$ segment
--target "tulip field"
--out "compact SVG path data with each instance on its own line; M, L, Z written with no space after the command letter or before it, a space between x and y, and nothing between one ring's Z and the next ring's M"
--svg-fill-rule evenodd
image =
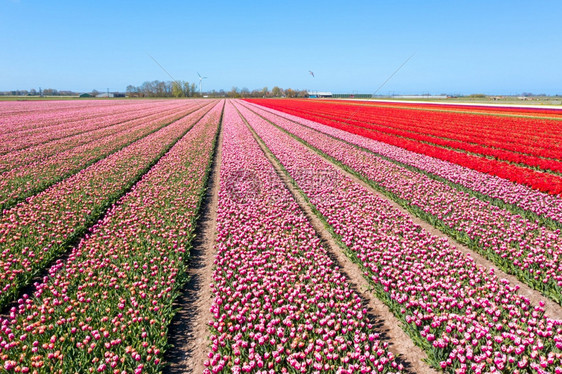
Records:
M261 102L269 107L312 120L386 143L497 176L535 188L539 190L556 194L562 194L562 146L560 142L560 121L562 117L559 110L532 111L526 115L493 111L487 115L481 111L473 112L463 107L467 111L441 109L437 110L420 109L416 107L391 105L369 105L332 102L328 103L320 102L312 105L308 102L295 100L289 103Z
M178 359L193 373L562 373L562 110L333 100L277 99L222 100L214 99L107 100L0 102L0 373L174 373ZM210 241L198 240L208 218L214 223ZM193 313L178 326L176 313L180 308ZM170 344L182 335L190 348ZM196 256L206 259L200 270L193 264ZM196 288L193 273L208 287ZM202 319L204 329L192 327Z

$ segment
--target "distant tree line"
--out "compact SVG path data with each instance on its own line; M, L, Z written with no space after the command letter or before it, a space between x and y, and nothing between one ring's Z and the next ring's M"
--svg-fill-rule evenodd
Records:
M45 89L41 89L37 90L36 89L24 90L18 90L0 91L0 95L5 96L75 96L79 94L69 90L60 90L49 88Z
M163 81L156 80L143 82L140 86L128 85L126 88L126 93L111 91L114 97L174 97L178 98L185 97L200 97L198 86L194 83L190 83L186 81ZM218 91L214 90L203 92L203 96L223 98L242 98L246 97L250 98L275 97L303 98L308 96L307 91L288 88L285 89L275 86L271 90L267 87L251 90L245 87L241 89L233 86L229 92L222 89ZM48 88L46 89L40 89L0 91L0 96L78 96L80 92ZM94 97L105 92L94 89L87 93Z
M110 91L113 97L174 97L178 98L183 97L200 97L198 86L196 83L190 83L186 81L163 81L156 80L152 81L146 81L139 86L128 85L125 92ZM298 98L308 97L308 91L289 88L283 89L275 85L271 90L267 87L251 90L245 87L243 88L233 87L228 92L222 89L218 91L215 90L205 91L201 94L206 97L225 98L265 98L277 97ZM24 89L0 91L0 96L77 96L85 92L77 92L69 90L59 90L51 88L41 89L33 88L29 90ZM520 95L506 95L506 97L514 96L529 97L558 97L562 95L535 94L528 92L524 92ZM464 95L458 94L452 95L442 94L442 96L476 98L486 98L488 95L477 93L476 94ZM104 94L107 92L94 89L87 93L94 97L100 94Z
M195 84L196 83L190 83L186 81L163 81L156 80L152 81L146 81L139 86L129 85L126 88L127 97L175 97L177 98L182 97L195 97L199 96L199 93Z
M296 90L289 88L285 89L275 86L270 90L266 87L259 89L255 89L251 91L247 88L232 87L230 91L226 92L222 89L218 91L214 90L209 91L205 91L200 95L198 87L195 83L190 83L186 81L163 81L155 80L153 81L146 81L139 86L129 85L126 88L126 94L130 97L200 97L201 95L211 97L227 97L231 98L254 97L289 97L293 98L300 97L307 97L308 93L304 90Z
M299 97L301 98L308 97L308 92L305 90L297 90L289 88L285 89L276 86L269 90L267 86L261 89L255 89L251 91L247 88L238 89L237 87L233 87L226 95L226 97L236 98L251 97L257 98L262 97L284 97L295 98Z

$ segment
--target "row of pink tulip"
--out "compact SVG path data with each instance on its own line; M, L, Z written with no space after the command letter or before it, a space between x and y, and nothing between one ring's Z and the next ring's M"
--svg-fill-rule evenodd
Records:
M449 235L484 255L505 271L515 275L521 280L557 302L562 304L562 237L559 230L551 230L500 207L479 199L466 192L454 188L448 184L375 156L371 153L312 129L273 115L260 112L280 126L364 177L376 187L417 215L435 225Z
M81 121L81 132L77 134L72 133L69 135L60 137L54 140L47 140L34 145L28 144L24 149L14 149L18 147L10 147L12 139L6 140L6 147L14 150L7 153L0 155L0 172L4 172L26 164L43 160L50 156L54 155L84 144L93 142L109 135L118 133L157 118L182 111L185 106L158 110L157 108L146 109L137 111L133 113L126 112L110 116L102 116L92 119ZM44 133L47 138L52 136L47 129Z
M195 111L200 105L193 103L172 111L147 117L124 123L119 132L106 134L102 137L51 156L46 159L23 165L1 174L0 187L0 210L11 207L16 203L43 190L49 186L75 173L97 161L173 122ZM47 149L49 144L44 145Z
M43 118L50 118L52 122L57 121L56 114L63 114L67 111L76 111L82 108L81 112L87 111L91 107L99 106L93 101L78 102L60 101L3 101L0 106L0 124L4 125L0 129L0 133L8 132L22 128L37 126L29 121L24 123L18 120L18 118L24 118L28 119L39 113L43 113Z
M215 102L214 108L200 121L123 197L113 206L105 217L95 225L91 233L80 242L65 262L60 261L50 269L49 273L31 296L24 295L0 323L0 367L8 372L36 372L53 373L90 372L125 373L161 372L163 365L163 354L167 346L167 329L174 314L173 302L186 278L186 264L194 235L195 221L204 189L223 104Z
M544 218L551 227L562 227L562 197L541 192L526 186L442 160L413 152L394 146L324 125L289 114L251 104L253 110L259 110L261 114L274 113L276 118L281 117L297 122L308 127L363 148L387 158L444 180L459 188L474 194L483 199L490 199L496 204L503 208L511 209L516 213L527 215L532 219L537 218L541 222Z
M7 133L17 133L21 131L31 131L31 133L42 128L48 129L51 126L58 126L63 125L68 122L73 122L95 117L102 115L115 114L130 110L136 110L144 108L148 106L158 106L156 102L151 103L154 105L147 105L147 102L129 101L116 101L112 102L98 101L88 101L90 100L71 103L66 101L52 101L48 102L35 101L22 103L10 102L4 102L0 103L0 133L2 136Z
M154 114L164 111L172 111L181 109L184 103L172 102L164 106L153 102L148 102L143 105L137 105L134 107L126 107L118 106L115 108L107 108L103 107L97 108L91 108L85 118L73 112L61 117L61 122L50 126L44 126L39 128L22 131L12 132L0 135L0 154L3 154L19 150L23 150L30 147L65 138L75 135L84 134L102 127L133 119L137 119L147 115ZM42 113L38 113L35 120L40 122ZM114 114L117 108L122 108Z
M70 244L82 236L87 228L97 221L104 211L129 188L185 133L211 108L205 107L141 139L59 183L4 212L0 219L0 267L4 270L0 275L0 308L17 295L20 289L28 284L31 279L68 248Z
M242 106L238 106L242 113L287 171L343 247L358 264L380 298L388 304L398 318L404 321L404 328L418 345L425 349L432 365L449 373L472 373L497 372L522 373L530 372L545 373L562 372L562 321L546 318L542 305L533 306L527 299L516 292L517 288L498 278L493 272L477 266L473 260L452 246L413 223L410 218L392 207L390 203L376 195L299 142ZM330 184L319 183L301 170L331 175Z
M225 106L220 186L217 219L216 255L212 287L214 299L211 309L213 317L210 326L213 333L206 373L318 373L322 372L345 373L397 372L402 370L373 329L360 299L329 258L310 223L267 159L231 104Z
M38 106L39 102L28 102L27 106L25 111L9 114L3 113L4 105L0 105L0 120L3 125L0 136L11 135L15 137L32 136L44 131L57 131L66 127L72 127L77 123L85 120L104 117L123 113L148 109L158 107L157 103L143 102L145 103L138 102L134 104L109 106L105 105L99 101L97 106L92 102L87 103L73 108L61 108L50 110L39 110Z

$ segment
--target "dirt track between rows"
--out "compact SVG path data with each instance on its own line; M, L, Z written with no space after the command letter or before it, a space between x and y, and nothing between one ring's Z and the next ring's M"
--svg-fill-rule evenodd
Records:
M210 286L212 278L214 260L216 255L215 244L218 198L218 193L220 185L220 171L222 159L222 123L218 134L219 135L208 181L207 192L202 203L200 214L197 224L196 235L191 252L188 275L189 279L175 305L178 311L170 327L170 343L173 347L166 352L166 360L169 364L163 372L168 373L188 373L199 374L205 370L204 362L208 359L207 355L209 340L208 322L212 319L210 309L213 300Z

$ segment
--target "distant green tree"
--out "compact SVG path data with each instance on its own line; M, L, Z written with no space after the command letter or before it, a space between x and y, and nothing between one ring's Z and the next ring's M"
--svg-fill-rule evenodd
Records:
M290 98L293 98L297 96L297 92L294 90L290 88L289 88L285 90L285 95Z
M274 97L281 97L283 94L283 90L277 86L274 86L271 91L271 95Z
M228 97L232 98L236 98L240 97L239 90L237 87L232 87L231 92L230 90L227 94Z
M128 85L126 88L126 93L129 95L127 96L133 97L138 96L138 88L132 85Z
M174 81L173 83L172 81L172 95L177 98L182 97L184 96L184 92L182 88L181 83L179 82Z

